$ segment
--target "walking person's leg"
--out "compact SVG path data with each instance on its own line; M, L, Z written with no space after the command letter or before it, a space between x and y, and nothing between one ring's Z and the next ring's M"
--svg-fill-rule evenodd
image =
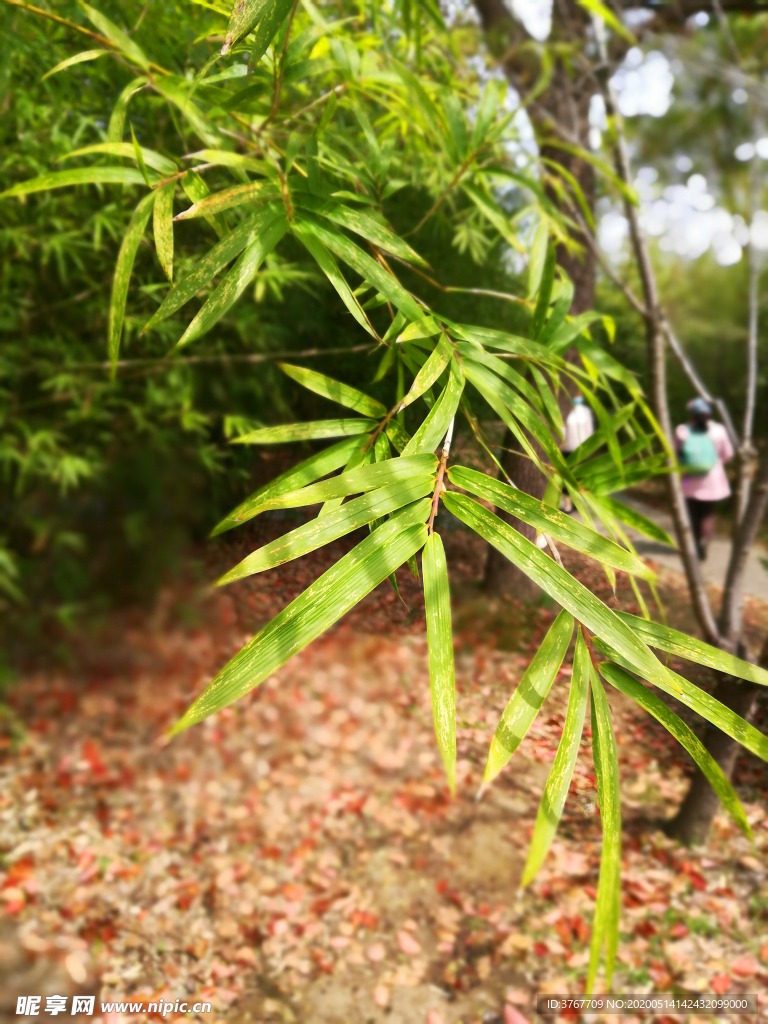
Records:
M694 498L687 498L686 502L699 560L704 560L706 553L703 542L702 533L703 510L702 507L711 503L700 501Z
M700 542L701 552L699 556L702 561L706 558L707 547L714 534L716 518L715 515L715 503L712 501L701 501L698 503L701 507L700 512Z

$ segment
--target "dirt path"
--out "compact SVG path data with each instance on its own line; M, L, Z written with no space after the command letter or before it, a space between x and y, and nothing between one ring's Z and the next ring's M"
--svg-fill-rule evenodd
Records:
M292 565L223 594L184 597L185 614L174 615L170 596L149 622L116 623L110 639L90 642L88 664L77 672L36 674L19 681L12 702L27 734L19 750L6 737L0 806L3 920L0 936L0 1010L11 1021L17 994L85 993L109 1000L210 999L215 1010L204 1022L335 1024L516 1024L532 1017L535 992L583 992L600 850L595 783L586 734L558 839L539 877L523 895L517 891L528 838L562 725L570 668L565 665L547 702L513 761L479 804L474 799L497 718L555 611L488 604L464 585L478 554L460 533L447 537L449 560L457 573L458 797L447 796L432 734L426 650L415 585L402 573L401 588L413 611L409 616L383 584L341 628L312 645L247 698L166 745L157 739L228 656L324 563ZM763 765L745 764L743 794L756 837L753 847L720 817L707 850L695 855L678 848L647 822L670 813L686 787L687 758L643 713L612 692L620 755L624 822L622 939L614 991L765 991L768 986L765 889L768 836ZM597 571L589 585L610 589Z
M744 577L744 593L768 601L768 551L763 544L757 544L750 553ZM724 585L731 549L731 539L717 534L710 543L706 560L701 564L705 582L719 586ZM678 572L682 572L682 562L676 551L662 544L648 540L630 529L629 534L640 553ZM655 522L674 537L674 525L671 515L630 495L618 495L621 500Z

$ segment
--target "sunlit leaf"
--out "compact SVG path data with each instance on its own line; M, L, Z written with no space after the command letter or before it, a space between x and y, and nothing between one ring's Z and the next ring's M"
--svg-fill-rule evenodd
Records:
M350 386L318 372L302 367L282 362L277 365L287 375L309 390L339 404L352 409L365 416L379 418L385 415L387 410L381 403Z
M609 992L618 947L621 900L621 813L618 757L610 710L603 687L596 672L590 667L592 706L592 741L603 842L602 846L598 887L590 948L590 960L586 988L587 994L592 994L602 950L605 944L605 987Z
M62 171L49 172L32 179L18 183L0 194L0 199L75 185L94 184L144 185L144 177L138 169L123 167L107 166L71 169Z
M216 582L220 585L227 584L256 573L261 572L302 556L425 496L430 491L430 479L422 476L403 480L371 491L337 508L323 517L315 518L284 536L276 539L249 555Z
M401 410L423 395L435 383L451 360L453 352L450 344L443 333L432 353L420 369L401 405Z
M619 501L606 496L601 496L598 501L611 515L636 531L651 539L674 548L676 544L672 537L660 526L633 508Z
M266 20L276 31L283 19L290 9L293 0L235 0L230 21L227 28L225 40L221 50L222 55L226 54L236 43L256 27L262 20ZM269 44L269 39L264 47Z
M274 444L357 435L372 431L376 425L376 420L355 418L317 421L308 421L262 428L247 433L233 440L233 443L244 444Z
M279 197L280 193L271 183L259 182L252 182L248 184L235 186L210 195L181 212L175 217L176 221L186 220L216 213L246 204L258 202L264 203Z
M544 861L555 835L567 797L580 745L589 689L589 654L580 630L577 635L568 705L561 738L539 807L520 887L525 887L534 878Z
M456 752L455 677L449 584L446 558L442 541L438 533L432 533L427 540L422 556L427 640L429 655L430 685L434 725L437 742L443 761L451 792L455 792L456 778Z
M442 392L424 420L403 451L403 455L414 455L421 452L430 452L435 450L444 437L457 412L464 386L463 375L457 361L452 358L449 365L449 378Z
M371 533L282 611L243 648L220 672L171 731L176 733L202 720L246 694L328 628L423 546L427 538L427 531L423 521L411 525L406 516L400 516ZM419 518L423 509L416 508ZM428 502L417 503L426 508Z
M386 252L392 253L405 260L424 266L425 262L413 249L386 226L367 214L340 203L333 203L304 192L296 192L292 198L298 207L322 216L364 237Z
M145 70L149 70L149 62L143 51L129 36L102 13L80 0L80 5L94 26L116 46L122 54L140 66Z
M130 279L137 250L151 214L157 193L149 193L140 201L133 214L122 242L116 263L109 312L108 337L108 355L113 368L117 362Z
M608 663L601 663L598 668L607 681L632 699L657 719L672 734L691 756L713 787L725 809L748 838L752 839L752 832L744 809L733 788L720 767L693 731L657 696L640 682L618 667Z
M42 81L68 68L77 64L94 60L109 53L109 50L99 49L93 49L76 54L62 61L55 66L42 76Z
M176 184L172 182L157 191L153 214L153 231L157 255L163 269L169 281L173 279L174 242L173 227L173 202Z

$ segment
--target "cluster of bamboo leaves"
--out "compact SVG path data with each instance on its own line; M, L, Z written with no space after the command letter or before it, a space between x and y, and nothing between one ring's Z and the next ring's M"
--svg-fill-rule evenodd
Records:
M562 736L540 806L522 883L529 883L545 859L564 808L589 702L603 841L588 981L591 991L604 949L606 982L609 986L619 940L621 823L617 748L604 682L628 695L663 724L699 764L741 830L751 833L744 811L727 779L689 727L656 694L660 689L768 761L768 738L656 657L654 649L768 686L768 673L652 620L636 580L653 585L653 575L634 550L625 527L669 543L665 533L612 495L665 469L668 452L636 381L592 336L598 314L569 315L574 288L555 262L555 242L567 242L569 225L542 184L553 170L517 167L514 121L501 107L501 88L492 80L480 95L456 76L432 8L379 10L376 25L355 8L331 16L306 0L244 0L230 13L213 0L222 47L194 79L172 74L152 62L133 40L97 10L81 4L105 45L71 57L49 73L110 53L125 64L128 79L111 117L106 141L70 153L86 165L51 172L6 190L4 198L73 185L114 183L143 189L118 255L110 309L107 349L117 359L134 258L151 218L158 261L171 285L144 330L151 331L201 294L205 298L177 341L184 347L211 330L252 283L266 258L290 235L307 250L381 358L377 378L392 382L390 406L323 373L284 363L288 377L346 410L339 418L261 428L236 439L240 444L265 445L313 441L333 442L255 492L213 530L223 533L271 509L321 508L308 522L251 553L218 582L225 584L268 570L368 526L368 535L275 617L222 669L175 727L175 733L203 720L252 690L383 582L406 564L423 580L435 731L451 790L455 788L456 706L448 565L439 527L442 507L502 553L562 607L499 721L489 752L484 783L490 783L514 754L548 695L570 648L575 647L568 706ZM528 257L528 331L518 334L454 321L425 303L404 282L404 271L430 274L418 252L383 216L383 202L413 180L429 190L435 202L424 218L453 203ZM127 120L130 103L145 89L164 98L199 142L193 153L159 153L141 144ZM613 612L564 568L557 545L565 545L596 560L613 583L617 570L628 574L644 617ZM501 420L548 481L544 500L533 499L505 478L482 423ZM563 425L558 398L563 388L582 392L597 422L597 432L567 457L559 448ZM176 236L195 217L210 225L212 247L181 278L173 273ZM481 448L498 464L500 477L451 462L451 441L457 416L466 421ZM490 509L503 510L535 529L541 543L530 542ZM513 181L522 197L513 216L500 201L500 186ZM558 511L563 492L571 496L582 523Z

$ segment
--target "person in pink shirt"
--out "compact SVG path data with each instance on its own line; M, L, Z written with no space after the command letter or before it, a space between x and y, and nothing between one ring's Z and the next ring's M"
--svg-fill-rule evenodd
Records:
M674 434L678 461L683 471L682 483L697 548L698 558L703 561L706 557L707 544L713 535L715 523L715 503L730 496L731 490L724 466L733 456L734 452L726 430L722 424L712 421L710 403L700 398L688 401L689 422L678 426Z

